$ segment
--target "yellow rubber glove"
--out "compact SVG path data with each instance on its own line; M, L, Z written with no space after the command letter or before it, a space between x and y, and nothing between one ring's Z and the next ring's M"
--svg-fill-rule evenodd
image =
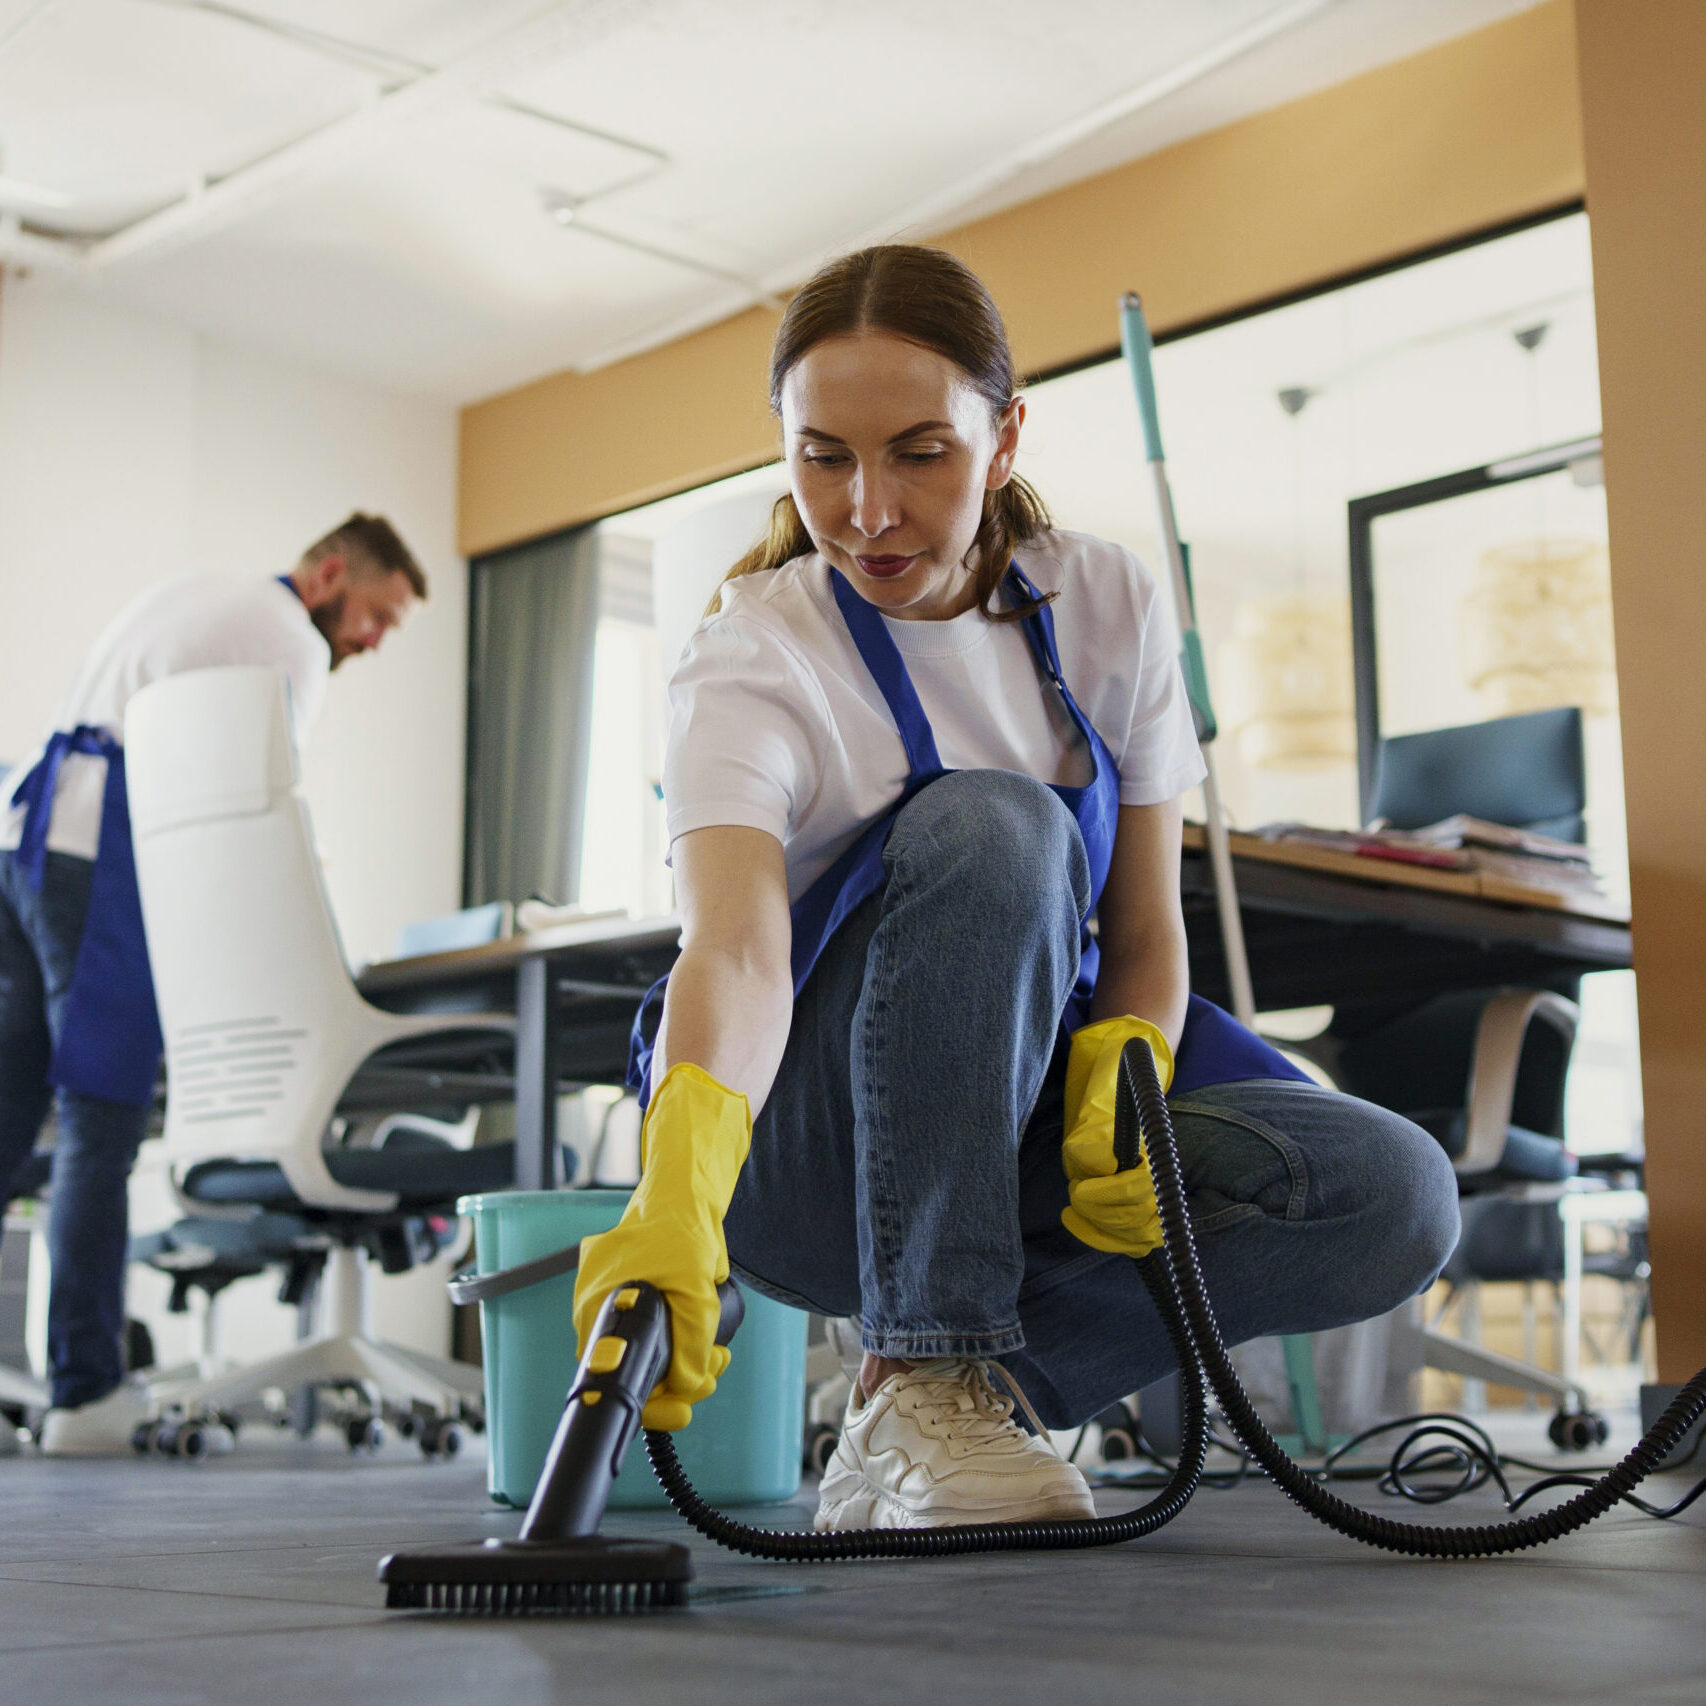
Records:
M1114 1152L1114 1121L1120 1056L1126 1044L1135 1037L1149 1042L1163 1091L1172 1084L1173 1056L1163 1032L1145 1020L1120 1016L1083 1027L1072 1036L1066 1081L1063 1162L1069 1184L1069 1205L1062 1213L1062 1222L1080 1241L1100 1250L1143 1258L1165 1242L1146 1153L1137 1168L1119 1171Z
M692 1064L674 1065L654 1091L642 1130L642 1178L616 1228L583 1240L574 1303L574 1322L582 1355L604 1300L625 1283L643 1279L659 1288L670 1306L673 1360L644 1407L643 1426L676 1431L689 1425L692 1405L709 1396L729 1361L728 1349L714 1344L719 1317L718 1285L729 1277L729 1267L722 1223L751 1143L752 1122L748 1101Z

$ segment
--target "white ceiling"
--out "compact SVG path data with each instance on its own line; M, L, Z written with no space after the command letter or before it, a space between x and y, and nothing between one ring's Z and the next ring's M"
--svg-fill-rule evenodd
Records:
M1526 8L1535 0L928 0L381 0L0 0L0 259L62 273L66 286L391 389L466 401L567 366L598 366L795 284L829 253L883 236L919 235L1085 176ZM573 212L565 226L542 205L553 194Z

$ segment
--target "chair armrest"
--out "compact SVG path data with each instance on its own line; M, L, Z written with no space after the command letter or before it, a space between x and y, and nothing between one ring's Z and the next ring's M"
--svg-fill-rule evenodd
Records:
M311 1207L363 1213L387 1214L397 1207L400 1197L398 1192L371 1190L344 1186L332 1178L322 1150L316 1148L307 1152L299 1151L279 1155L276 1159L295 1195Z
M1284 1055L1297 1057L1294 1063L1302 1065L1304 1070L1313 1067L1326 1082L1326 1088L1343 1091L1342 1041L1324 1032L1305 1039L1297 1039L1272 1035L1257 1028L1261 1039Z
M379 1018L378 1029L382 1034L374 1049L407 1039L459 1031L485 1031L513 1035L517 1027L516 1015L509 1013L473 1012L469 1013L445 1012L414 1014L395 1014L374 1008Z
M1482 1011L1476 1037L1469 1086L1466 1142L1453 1167L1459 1175L1487 1173L1498 1166L1506 1145L1521 1054L1528 1027L1537 1017L1548 1022L1562 1035L1568 1054L1580 1020L1577 1004L1551 991L1506 990L1493 997Z
M374 1149L383 1148L391 1134L402 1129L438 1139L459 1150L466 1150L472 1146L482 1110L476 1105L468 1107L462 1121L450 1122L411 1112L393 1113L382 1119L373 1133L370 1144Z

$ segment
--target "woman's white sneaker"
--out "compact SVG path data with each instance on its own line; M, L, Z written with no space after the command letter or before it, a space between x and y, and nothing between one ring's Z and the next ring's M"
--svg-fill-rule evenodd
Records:
M865 1402L856 1383L850 1397L839 1442L823 1476L814 1527L820 1531L866 1528L912 1528L1037 1519L1087 1518L1096 1515L1091 1491L1079 1470L1059 1456L1045 1432L1027 1433L1014 1418L1014 1401L995 1391L985 1362L941 1359L889 1376Z

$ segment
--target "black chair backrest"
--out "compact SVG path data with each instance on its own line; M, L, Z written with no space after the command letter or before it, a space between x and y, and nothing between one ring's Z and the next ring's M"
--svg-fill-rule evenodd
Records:
M1584 837L1585 773L1581 711L1570 707L1385 739L1380 744L1373 811L1396 829L1417 829L1460 813L1564 840L1580 842Z

